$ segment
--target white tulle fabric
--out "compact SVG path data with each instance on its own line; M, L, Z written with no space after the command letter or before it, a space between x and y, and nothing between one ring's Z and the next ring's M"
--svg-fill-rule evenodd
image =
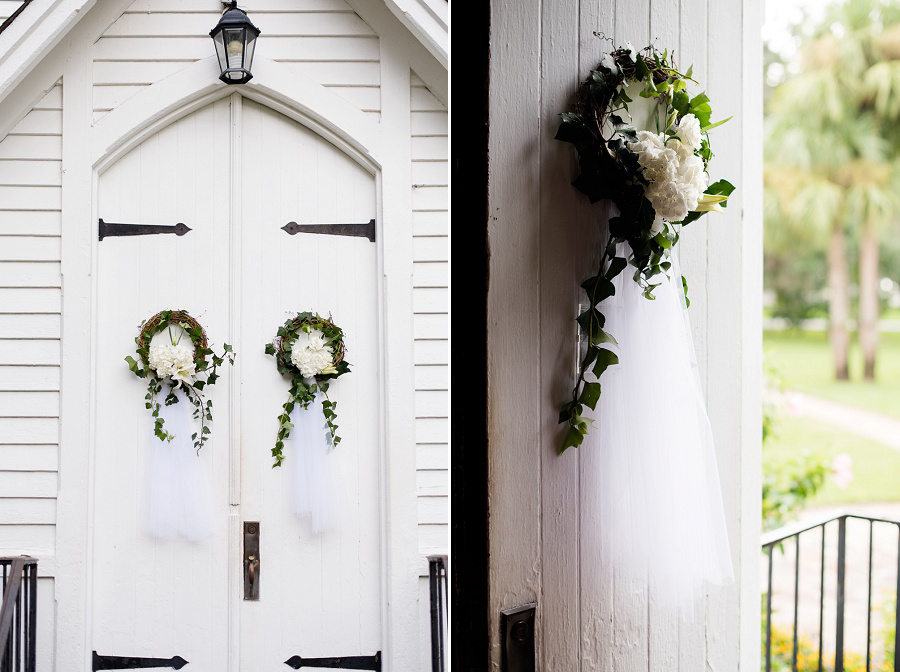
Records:
M704 581L725 586L734 580L711 428L704 401L677 261L673 259L672 277L655 290L656 300L645 300L628 267L613 281L617 292L600 306L606 317L606 330L617 339L620 364L609 368L602 376L602 393L597 408L595 428L587 436L581 450L599 451L597 487L590 496L597 497L602 561L614 569L616 579L646 581L656 603L677 611L690 620L694 605L704 592ZM630 247L621 243L616 255L631 257Z
M161 441L152 433L149 442L149 458L146 473L145 528L149 535L158 538L182 538L192 542L198 542L209 537L211 530L211 504L209 483L200 458L193 445L192 434L197 431L192 415L194 407L179 388L175 393L179 400L176 404L161 407L161 414L164 418L166 431L176 436L171 442Z
M322 405L322 394L318 393L307 409L303 409L296 405L291 417L293 427L288 442L286 460L290 466L293 509L299 518L309 518L312 532L317 535L333 528L340 517L341 483L337 458L332 448Z

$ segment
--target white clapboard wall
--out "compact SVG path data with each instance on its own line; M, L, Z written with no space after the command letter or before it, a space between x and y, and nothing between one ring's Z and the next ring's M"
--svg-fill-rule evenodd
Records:
M54 557L59 430L61 276L60 271L62 86L57 83L0 143L0 555L26 554L42 558ZM39 636L52 642L54 615L52 563L39 564ZM53 647L42 647L37 664L43 669L50 669Z
M448 136L448 110L432 94L419 77L411 72L411 159L412 163L414 327L417 486L420 565L419 595L420 609L420 641L428 642L430 637L429 622L430 595L426 557L433 554L447 554L449 547L449 445L449 322L448 305L449 301ZM420 653L422 669L430 669L430 649L422 646Z
M423 555L445 553L448 547L448 448L449 426L448 370L449 358L448 335L449 273L448 264L448 149L447 110L428 90L420 78L411 76L411 135L414 269L413 273L416 400L419 548Z
M490 249L489 329L490 609L493 663L501 664L500 610L537 601L539 669L627 672L758 669L759 639L758 569L761 321L761 75L760 8L751 0L619 0L608 2L526 0L491 3L489 245ZM736 117L715 132L712 179L727 178L738 186L726 215L709 215L685 230L680 246L684 272L690 283L692 326L715 439L737 584L707 595L690 625L665 616L652 593L614 578L597 560L597 512L593 499L599 456L586 449L570 449L562 456L556 454L562 438L558 408L571 392L574 369L575 318L582 280L595 272L607 211L603 203L593 206L570 184L577 173L577 158L571 145L554 140L561 112L568 110L576 90L612 43L673 49L677 64L692 71L712 99L716 118Z
M380 60L379 37L343 0L251 0L240 4L261 32L256 54L289 65L292 72L326 87L375 119L380 117ZM220 0L137 0L104 33L93 47L94 71L93 104L96 121L144 88L211 54L209 32L223 9Z

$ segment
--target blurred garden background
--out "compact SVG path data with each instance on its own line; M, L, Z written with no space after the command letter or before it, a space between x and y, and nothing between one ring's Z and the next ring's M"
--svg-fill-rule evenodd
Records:
M770 531L794 520L811 520L846 508L900 521L900 0L767 0L764 35L765 179L765 397L763 463L763 527ZM898 532L893 530L873 541L873 605L868 608L866 587L847 584L847 670L865 669L866 646L870 646L870 670L893 670L894 622L898 564ZM815 581L801 583L797 670L818 669L820 552L800 546L801 563ZM786 543L773 562L790 568L788 585L773 587L773 669L793 669L794 548ZM857 535L848 526L848 558L868 561L868 526ZM822 670L834 670L833 634L823 636L826 646ZM867 642L866 617L872 619L872 641ZM805 609L811 599L816 609Z

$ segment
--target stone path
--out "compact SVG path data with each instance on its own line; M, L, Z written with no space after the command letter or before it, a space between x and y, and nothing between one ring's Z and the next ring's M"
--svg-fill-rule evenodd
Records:
M788 409L791 414L810 418L882 444L900 452L900 420L878 413L852 407L843 404L793 391L786 391L784 395Z

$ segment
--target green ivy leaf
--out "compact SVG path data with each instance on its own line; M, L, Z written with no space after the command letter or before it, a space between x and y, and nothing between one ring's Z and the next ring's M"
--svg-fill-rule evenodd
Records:
M710 98L706 94L705 92L701 92L701 93L693 97L690 101L690 108L696 108L699 106L710 102Z
M568 421L572 416L572 412L575 405L576 405L576 401L570 401L565 404L562 409L559 416L559 423L561 424Z
M638 54L635 59L635 75L637 80L644 80L650 77L650 71L642 55Z
M606 332L601 329L597 329L593 334L591 341L591 345L598 346L603 343L610 343L614 345L618 345L617 341L612 335Z
M607 279L611 280L617 276L627 265L627 260L622 257L614 257L610 262L610 264L605 274Z
M580 446L584 438L584 434L577 427L571 426L568 429L560 450L560 454L570 447L576 447Z
M681 278L682 280L683 290L685 301L686 307L690 307L690 300L688 297L688 282L683 274Z
M594 410L601 394L601 384L594 382L587 382L583 388L579 398L580 402L587 406L592 410Z
M598 350L597 361L594 367L593 372L594 376L598 378L603 374L608 367L619 363L619 359L617 355L609 349L602 348Z
M615 288L612 282L604 276L595 276L583 282L581 286L594 305L598 304L607 298L615 294Z
M712 112L711 106L707 103L704 103L696 107L692 106L691 111L697 118L702 128L709 125Z
M589 333L597 333L601 330L605 323L605 316L594 308L589 308L577 317L577 321L585 335Z
M573 144L578 148L583 148L590 144L594 139L592 134L585 124L580 115L569 113L563 113L560 115L563 120L559 127L555 139Z
M706 190L706 193L718 195L730 196L736 187L726 180L721 179L710 185ZM722 208L727 207L727 200L720 204Z

